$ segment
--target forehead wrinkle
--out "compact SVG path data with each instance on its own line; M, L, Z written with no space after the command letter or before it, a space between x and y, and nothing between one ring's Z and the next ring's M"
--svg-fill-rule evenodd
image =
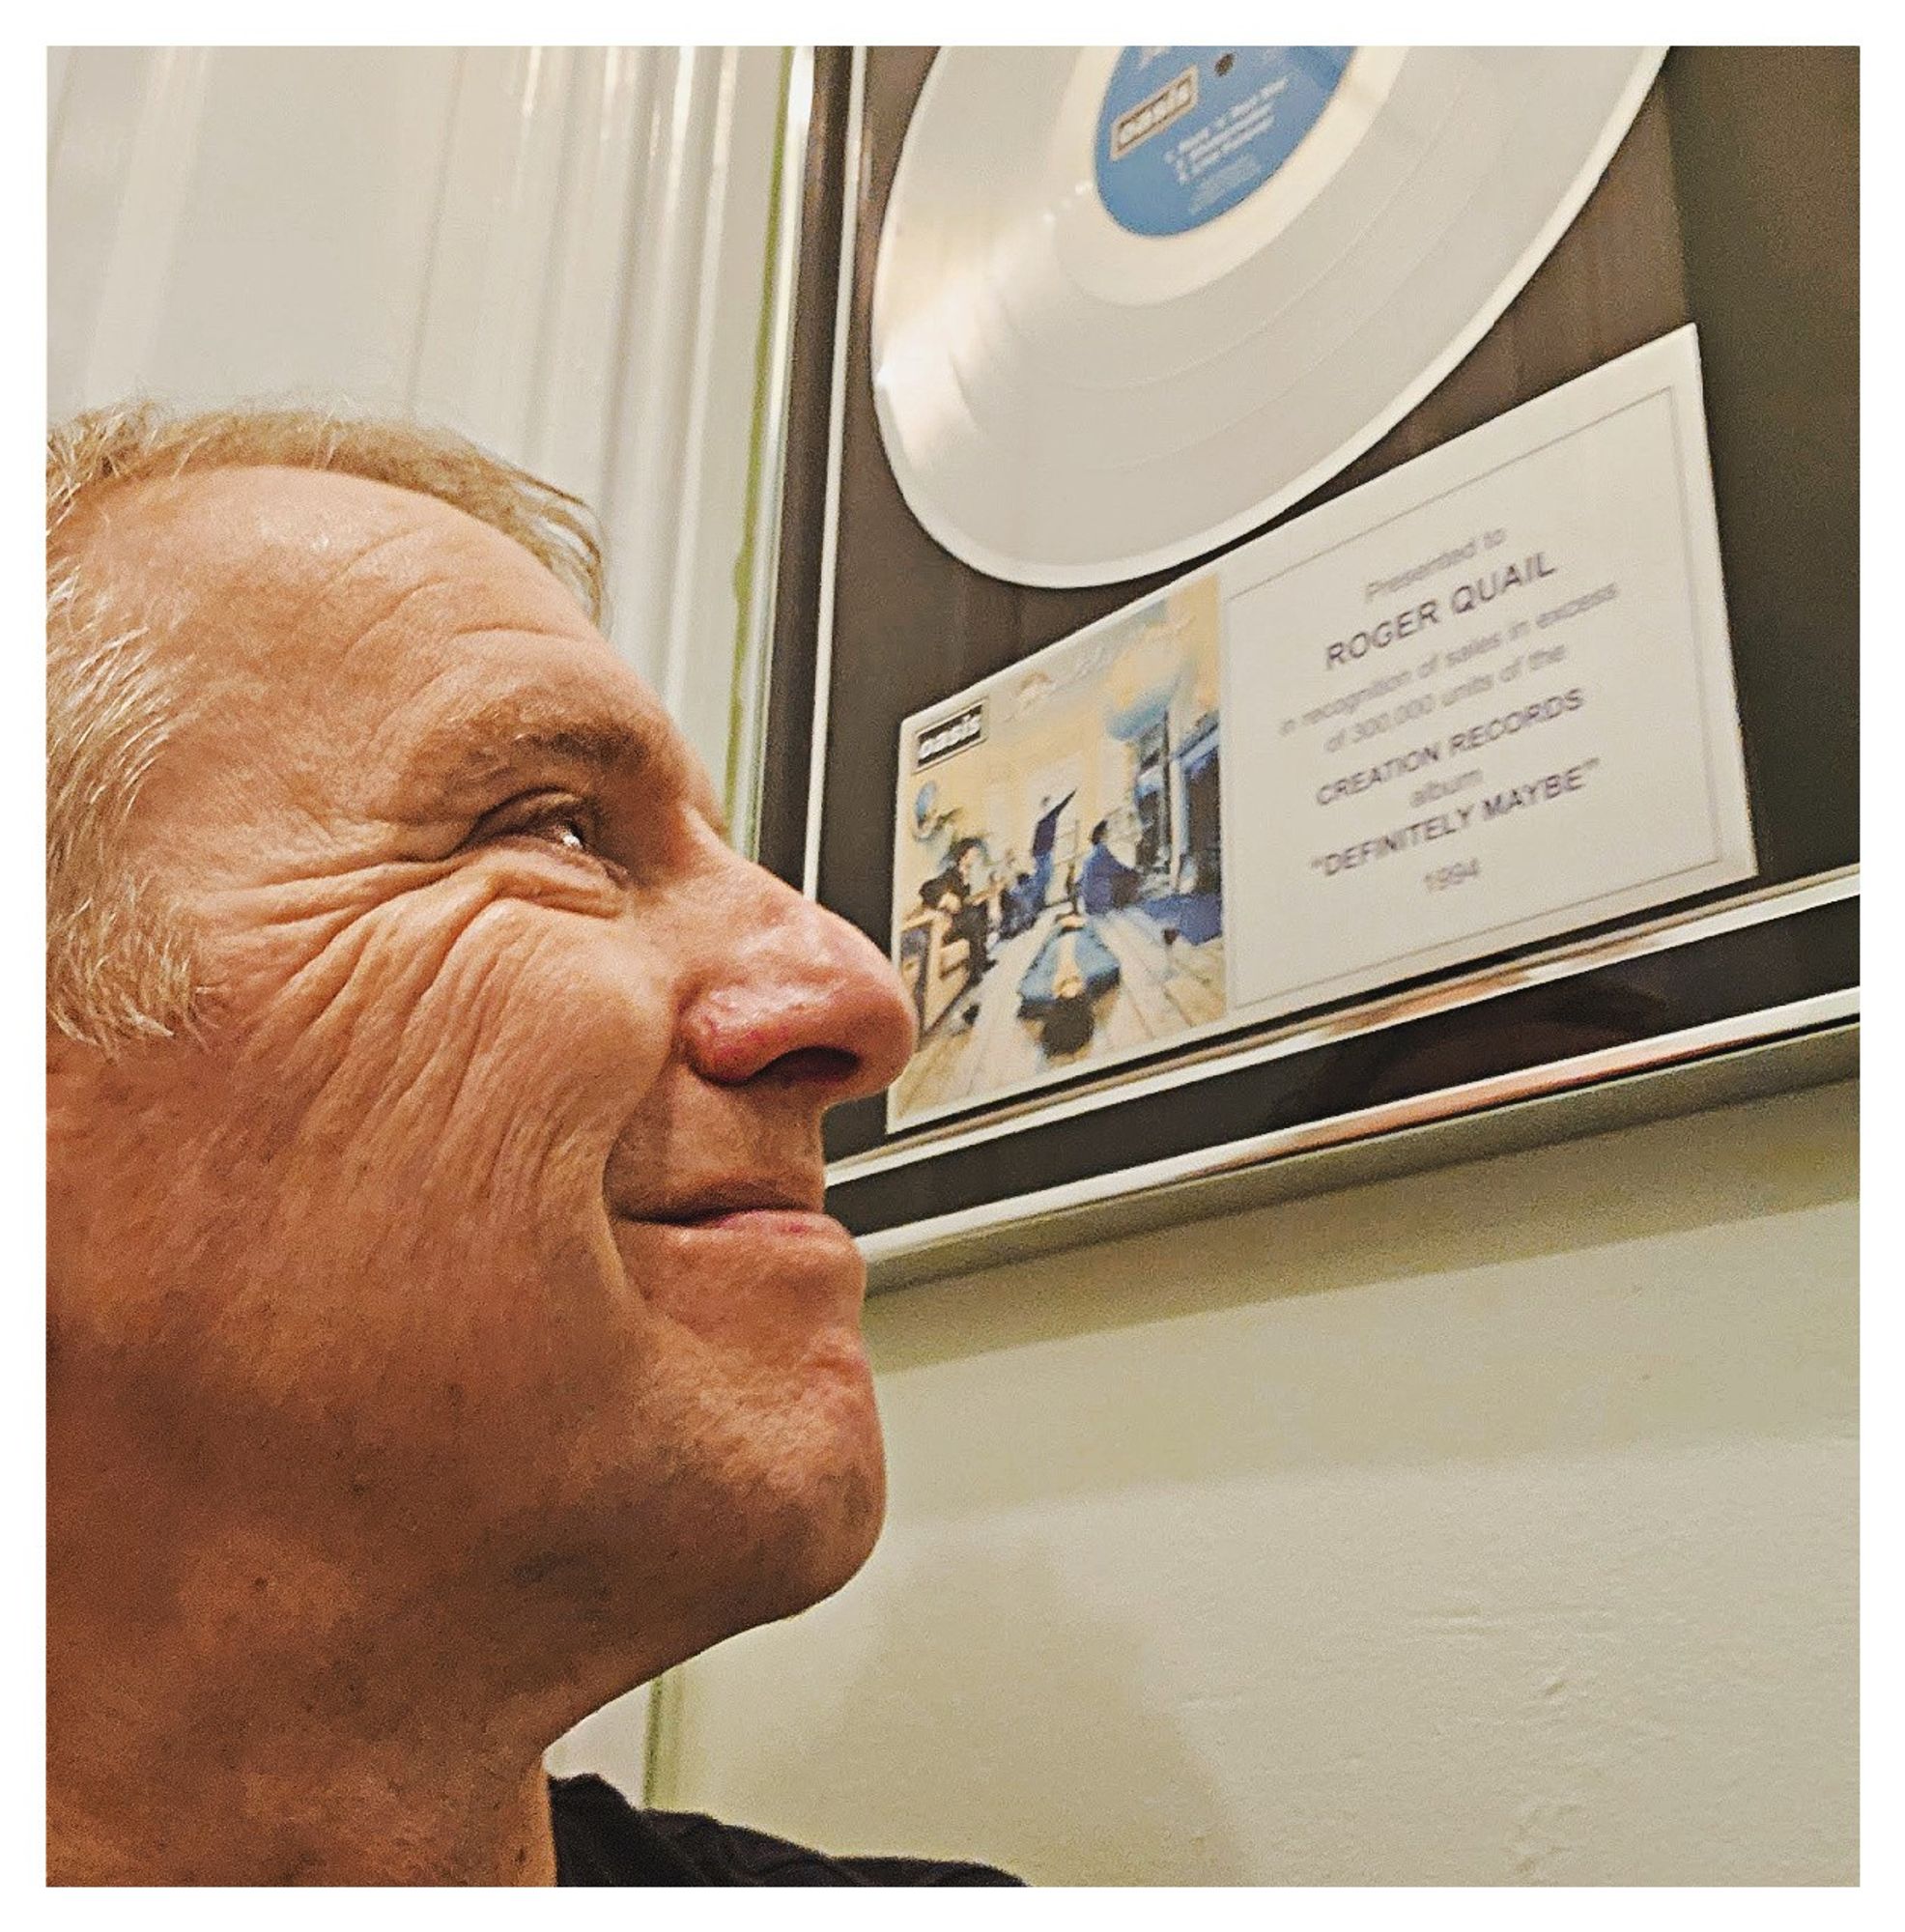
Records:
M429 539L433 531L400 532L373 546L307 602L300 615L306 629L334 597L351 598L334 624L339 657L387 640L401 647L422 643L448 650L466 639L528 635L573 646L596 640L576 609L576 625L553 622L550 601L524 595L529 585L561 599L560 615L566 619L571 599L529 559L536 576L518 582L492 557L444 556L441 550L427 550L418 565L383 571L369 582L344 583L376 552L385 551L411 533Z
M331 505L319 517L305 504L288 505L237 493L240 479L258 472L218 469L171 479L141 479L110 493L79 535L108 570L120 572L144 591L162 590L177 600L181 618L196 607L226 617L226 629L242 629L246 614L268 610L271 631L301 627L310 611L331 593L342 578L420 527L412 520L391 528L391 512L384 506L375 533L345 532L356 541L329 554L340 532Z
M393 589L377 608L352 619L349 626L336 625L333 654L317 668L321 675L328 675L340 662L364 649L375 649L386 634L427 636L432 628L426 611L407 621L406 613L413 604L432 593L454 592L458 580L449 576L433 576ZM313 611L326 600L320 598L310 607Z
M206 647L232 667L234 654L270 668L273 682L293 669L281 646L296 643L303 669L321 678L343 657L389 627L444 634L530 620L540 625L570 597L529 554L504 534L424 494L326 473L234 466L170 479L141 479L104 505L86 540L118 555L142 589L161 584L175 601L161 628L188 654ZM434 593L443 605L436 619L407 627L401 620L412 602Z
M288 614L290 630L306 635L321 624L324 613L331 604L384 592L382 607L362 617L347 610L341 613L340 631L348 623L354 643L365 639L392 617L412 596L449 581L442 573L432 573L404 583L390 584L388 569L379 571L383 583L366 585L356 581L393 549L427 533L414 524L383 533L349 556L336 560ZM321 569L327 560L317 544L296 546L299 559Z

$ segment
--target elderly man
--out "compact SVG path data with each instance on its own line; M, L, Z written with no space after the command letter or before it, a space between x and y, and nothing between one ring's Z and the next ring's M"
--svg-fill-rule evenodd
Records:
M548 1786L542 1751L584 1713L727 1635L815 1603L865 1562L883 1517L882 1445L858 1326L865 1276L851 1239L822 1209L821 1113L889 1082L912 1048L910 1008L874 946L730 850L711 786L651 694L598 635L599 556L581 505L453 438L294 412L168 419L139 409L92 415L54 435L49 451L49 1869L82 1883L990 1883L983 1867L827 1859L701 1820L636 1813L600 1783Z

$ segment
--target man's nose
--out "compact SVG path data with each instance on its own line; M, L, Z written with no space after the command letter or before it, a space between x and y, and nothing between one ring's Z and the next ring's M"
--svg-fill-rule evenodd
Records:
M717 955L682 1020L689 1062L703 1078L724 1085L758 1083L807 1091L823 1106L878 1093L901 1072L917 1043L914 1011L897 974L877 948L846 921L803 897L760 867L737 859L721 896L725 914L712 939Z

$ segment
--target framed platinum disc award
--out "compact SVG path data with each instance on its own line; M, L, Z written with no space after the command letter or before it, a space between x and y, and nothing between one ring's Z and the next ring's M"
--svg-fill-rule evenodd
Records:
M893 957L920 1027L917 1054L889 1094L829 1119L830 1201L868 1251L875 1286L1270 1195L1848 1070L1857 1019L1857 53L1832 50L1271 48L820 50L804 186L758 851L763 861L862 927Z

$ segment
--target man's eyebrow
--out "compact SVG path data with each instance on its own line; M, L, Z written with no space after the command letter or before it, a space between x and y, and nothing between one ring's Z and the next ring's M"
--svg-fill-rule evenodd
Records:
M405 761L405 778L449 798L509 778L538 765L557 764L582 769L600 780L626 779L646 771L662 778L699 809L725 840L730 832L718 799L664 729L618 714L576 712L572 707L541 716L518 698L494 702L460 714L433 728Z
M563 713L539 717L517 701L503 701L461 713L435 725L403 759L405 777L450 788L477 784L541 759L554 759L603 772L633 771L655 761L658 734L620 718Z

